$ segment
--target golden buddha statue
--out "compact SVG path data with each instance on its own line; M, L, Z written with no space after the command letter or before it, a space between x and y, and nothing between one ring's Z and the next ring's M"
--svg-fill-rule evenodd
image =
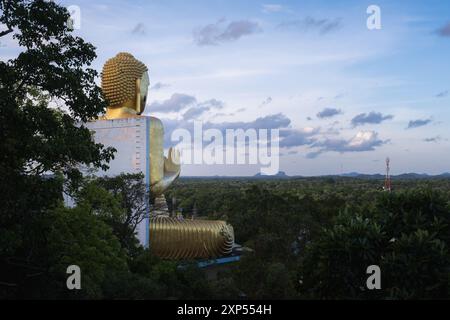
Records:
M119 119L135 117L141 117L146 105L149 83L148 69L144 64L136 59L130 53L119 53L104 64L102 75L102 89L105 96L109 103L106 113L103 119ZM164 157L163 142L164 131L162 122L157 118L150 116L150 158L150 185L151 193L155 196L161 195L180 174L179 152L170 147L168 154L168 158Z
M164 154L163 141L164 133L163 124L158 118L142 115L146 105L149 83L148 68L129 53L119 53L105 63L102 73L102 90L109 104L105 114L101 120L109 120L139 117L146 117L149 121L149 156L150 193L152 197L161 199L164 192L169 186L180 175L180 156L178 151L170 147L167 158ZM234 235L233 228L224 221L196 220L187 220L171 218L167 216L151 217L149 225L149 245L154 254L162 258L171 259L184 259L213 258L230 254L234 243Z

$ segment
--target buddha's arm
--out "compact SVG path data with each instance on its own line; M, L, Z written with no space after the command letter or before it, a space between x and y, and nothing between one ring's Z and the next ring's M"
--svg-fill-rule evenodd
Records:
M150 117L150 126L149 130L150 148L149 152L150 154L150 184L153 185L162 180L164 173L164 152L163 148L164 132L163 126L161 121L154 117Z
M179 156L179 152L170 147L168 157L164 157L164 150L163 146L164 136L164 131L162 123L159 119L150 116L150 183L153 194L158 195L164 192L179 175L180 171Z

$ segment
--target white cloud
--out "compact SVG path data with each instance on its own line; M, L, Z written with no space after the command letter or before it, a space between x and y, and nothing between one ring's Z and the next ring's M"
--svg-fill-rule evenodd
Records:
M315 158L320 154L326 152L332 152L332 151L341 153L352 152L356 152L373 151L377 147L381 146L387 143L390 140L382 140L378 138L378 133L374 131L359 131L356 135L349 139L327 139L313 143L311 147L316 148L314 147L320 148L316 151L312 152L306 156L310 158Z
M222 19L214 24L209 24L205 26L198 28L194 31L194 41L198 46L216 45L225 42L235 41L239 39L244 36L250 35L262 31L258 23L248 20L241 20L233 21L225 25L225 21L226 20Z
M279 12L284 10L284 7L282 5L276 4L263 4L262 6L262 10L264 13L268 13Z

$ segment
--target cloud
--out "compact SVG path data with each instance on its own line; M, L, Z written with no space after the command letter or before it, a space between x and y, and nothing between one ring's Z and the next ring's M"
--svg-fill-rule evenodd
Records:
M409 121L407 129L415 128L427 125L428 124L431 122L431 119L419 119L417 120L413 120Z
M205 107L193 107L189 109L183 114L183 118L186 120L195 119L197 118L205 112L210 110L210 107L209 107L203 106Z
M317 158L322 152L323 151L316 151L314 152L310 152L306 154L306 158L311 159Z
M213 109L221 109L224 107L224 103L221 101L215 99L212 99L199 103L196 102L194 106L187 110L183 115L184 120L187 120L196 119L200 116L204 114L204 113Z
M171 85L163 83L159 82L155 83L153 86L152 85L150 89L153 90L159 90L167 87L171 87L169 86Z
M354 128L355 127L360 125L369 124L378 124L386 120L388 120L393 119L393 115L384 115L380 113L374 112L370 112L369 114L363 113L359 114L352 119L351 122Z
M287 128L292 121L283 114L279 113L277 114L269 115L255 119L255 120L247 122L242 121L236 122L224 122L218 123L208 122L204 122L202 126L204 130L209 129L219 129L225 137L226 129L241 129L245 130L250 129L280 129ZM184 116L181 120L162 118L161 119L164 125L165 130L164 141L164 146L168 147L174 144L170 139L172 131L176 129L185 129L191 132L192 137L193 135L193 126L194 122L190 119L185 119ZM280 131L280 137L281 135L281 129Z
M340 122L338 121L333 121L335 122L331 123L332 128L333 127L340 124Z
M170 98L161 102L157 101L153 102L150 106L149 109L153 112L169 113L170 112L177 112L187 107L188 106L197 102L196 98L192 96L185 94L178 93L174 93Z
M201 106L209 106L210 108L221 109L224 107L224 102L221 101L216 99L211 99L200 103Z
M442 27L440 28L436 31L439 36L446 37L450 37L450 22L448 23Z
M300 130L294 129L284 129L280 130L280 136L281 140L280 141L279 146L288 148L293 147L305 145L309 145L315 142L317 140L313 136L319 132L319 128L314 128L308 127Z
M264 13L268 13L279 12L284 10L284 7L282 5L276 4L263 4L262 6L262 10Z
M307 158L315 158L320 154L324 152L330 152L332 151L341 153L352 152L356 152L373 151L377 147L381 146L390 140L382 140L378 138L378 133L374 131L359 131L355 136L350 139L326 139L323 141L319 141L311 145L312 148L316 147L320 150L312 152L307 155Z
M267 97L261 104L260 107L262 107L271 103L273 100L271 97Z
M353 152L370 151L388 142L378 138L378 134L373 131L360 131L352 139L326 139L322 141L317 140L320 132L320 128L308 127L301 129L294 129L290 128L291 120L282 113L278 113L258 118L252 121L225 122L219 123L207 122L203 122L202 126L204 130L213 128L221 131L225 137L226 129L241 129L245 130L250 129L279 129L280 142L279 143L280 148L291 148L305 145L319 149L306 155L309 158L317 157L320 153L333 151L342 153L347 152ZM184 117L180 120L168 119L162 119L165 129L165 147L172 146L175 142L170 141L171 134L173 130L180 128L190 131L193 137L193 119L196 114L200 114L205 111L199 107L196 111L189 109L186 113L191 112L192 117ZM292 150L287 154L294 154Z
M289 126L292 121L282 113L277 113L279 114L275 114L257 118L256 120L249 122L224 122L220 124L214 124L214 128L225 129L238 129L240 128L245 130L248 129L276 129L285 128Z
M333 108L326 108L324 109L318 113L317 112L317 117L323 119L323 118L327 118L335 116L342 113L343 112L339 109Z
M338 30L342 26L340 17L332 20L330 19L317 19L309 16L303 19L292 20L283 22L278 25L278 28L283 29L297 29L304 32L315 31L319 32L319 34L323 35L333 31Z
M149 106L149 110L153 112L167 113L174 112L179 112L191 106L191 108L183 116L189 118L195 117L209 110L214 109L221 109L224 107L224 103L216 99L212 99L201 102L197 101L195 97L190 95L179 93L174 93L169 99L162 101L155 101Z
M448 95L449 91L447 90L442 92L441 92L437 94L436 95L437 98L442 98Z
M326 131L327 134L338 135L340 134L343 129L344 128L337 128L337 126L341 123L338 121L334 121L334 122L330 124Z
M443 139L439 136L437 136L435 137L425 138L424 141L427 142L434 142L436 143L442 140Z
M210 24L200 28L194 31L194 41L197 45L201 46L212 45L217 45L221 43L235 41L239 39L244 36L253 34L262 31L258 23L246 20L233 21L226 25L225 26L225 21L226 20L222 19L214 24Z
M146 33L146 29L144 24L142 23L138 23L133 29L131 32L133 33L131 34L141 35L145 35Z

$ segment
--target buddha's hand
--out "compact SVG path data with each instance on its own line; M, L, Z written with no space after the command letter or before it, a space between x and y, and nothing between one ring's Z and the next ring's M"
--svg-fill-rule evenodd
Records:
M180 154L179 150L176 149L171 147L168 152L168 154L167 159L165 156L164 163L164 176L168 175L171 176L175 174L178 176L180 172L181 165L180 164Z
M155 183L151 185L151 192L155 195L159 195L163 193L178 177L180 173L180 154L178 150L170 148L167 157L164 157L164 174L162 179Z

